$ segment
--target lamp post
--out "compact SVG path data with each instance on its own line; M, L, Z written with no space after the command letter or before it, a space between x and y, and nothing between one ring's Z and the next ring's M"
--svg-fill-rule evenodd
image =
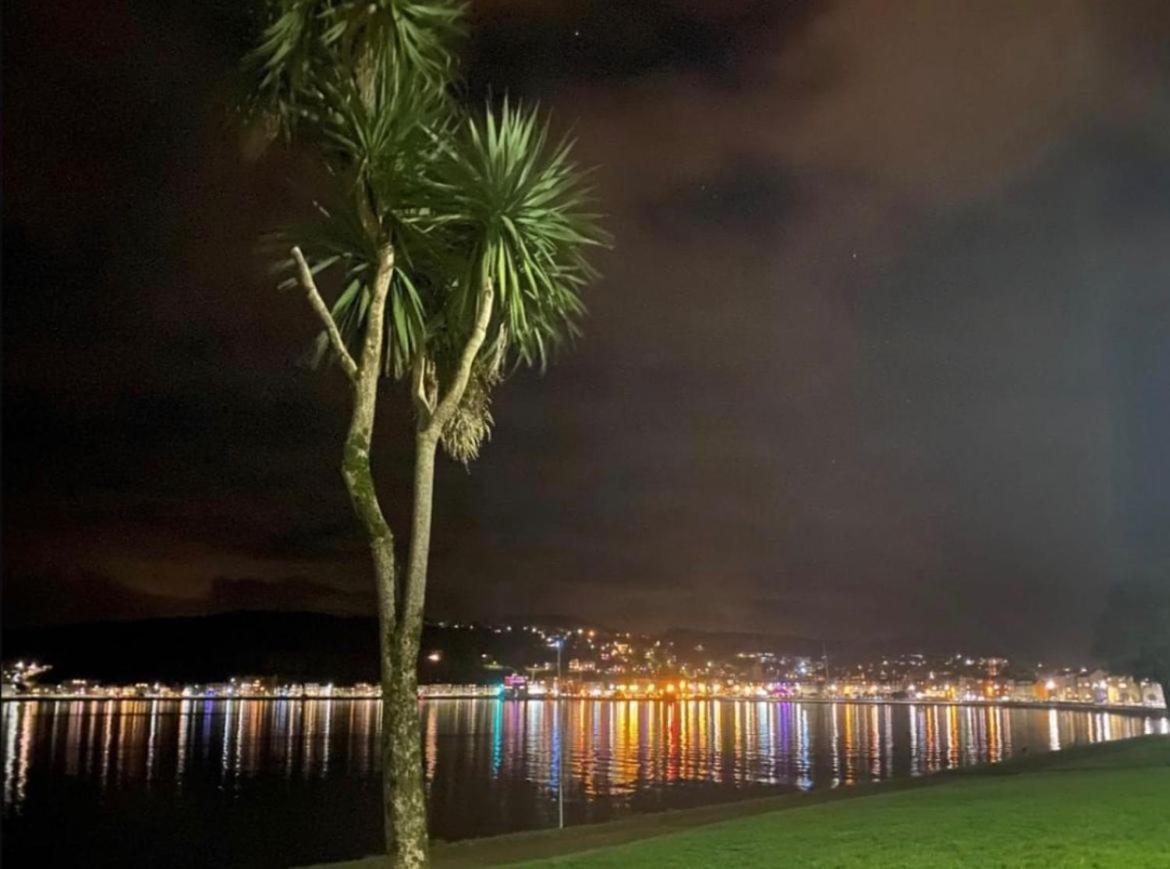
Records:
M560 692L560 684L562 672L562 650L564 642L564 637L558 637L553 643L557 651L557 675L554 698L558 746L557 759L558 828L564 829L564 804L563 757L565 749Z

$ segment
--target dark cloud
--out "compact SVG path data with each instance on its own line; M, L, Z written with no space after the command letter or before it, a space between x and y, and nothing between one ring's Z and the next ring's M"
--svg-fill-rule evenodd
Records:
M360 591L343 590L301 577L281 577L269 579L237 578L217 577L213 583L208 598L208 606L213 611L231 612L249 610L301 612L309 611L340 615L366 615L373 611L376 601L371 583L365 583Z
M617 242L592 290L585 340L544 376L517 374L497 396L497 433L471 471L440 466L430 611L466 617L564 611L611 624L698 627L975 646L988 650L1081 654L1110 578L1165 557L1168 328L1170 193L1170 18L1160 2L958 3L643 3L485 1L475 5L467 90L540 97L578 137ZM370 600L364 542L352 524L336 468L345 404L338 373L310 374L294 364L315 329L299 298L274 292L254 240L296 207L294 154L246 162L225 104L246 25L236 5L133 4L116 8L33 7L6 15L4 85L5 621L43 617L36 588L70 617L264 606L355 612ZM406 528L408 408L391 402L380 422L377 466L394 526ZM75 576L100 575L100 605Z
M683 185L647 205L644 218L654 231L668 238L685 242L696 240L696 234L717 231L730 233L747 232L755 236L767 231L779 229L798 207L800 194L797 180L773 166L732 165L704 182Z
M300 576L277 576L261 579L245 577L214 577L205 593L192 597L183 597L168 593L157 594L127 585L123 576L116 578L90 570L62 567L47 573L25 572L5 592L5 607L18 610L20 625L53 625L95 621L105 621L198 615L206 613L247 611L318 612L336 615L368 615L374 608L374 593L371 583L363 583L359 591L340 588Z
M49 573L21 572L16 582L5 582L4 603L6 615L15 609L19 617L10 621L18 625L36 625L145 618L184 614L183 602L165 594L157 595L129 588L123 582L101 574L79 568L71 571L54 571Z

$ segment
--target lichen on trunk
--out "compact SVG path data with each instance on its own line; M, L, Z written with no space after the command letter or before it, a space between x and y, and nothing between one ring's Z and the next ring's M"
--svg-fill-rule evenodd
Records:
M383 701L386 712L382 721L389 726L390 741L385 756L389 761L387 780L387 818L393 829L393 840L389 844L392 865L401 869L425 866L428 861L428 837L422 751L421 728L416 668L406 661L417 660L417 643L412 653L400 647L398 651L408 653L401 657L389 691L384 690Z

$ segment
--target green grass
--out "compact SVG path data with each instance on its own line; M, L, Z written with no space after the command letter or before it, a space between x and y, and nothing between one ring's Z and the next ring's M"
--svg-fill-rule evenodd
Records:
M1076 752L992 773L958 776L935 787L901 791L756 815L626 844L523 865L570 867L707 867L711 866L890 867L1170 867L1170 739L1154 738L1110 745L1096 751Z
M896 867L1155 867L1170 869L1170 737L1154 736L1015 758L996 765L942 773L928 777L785 795L721 805L640 815L608 823L435 844L431 856L436 867L511 865L562 867L653 867ZM377 869L387 864L384 857L333 864L329 869Z

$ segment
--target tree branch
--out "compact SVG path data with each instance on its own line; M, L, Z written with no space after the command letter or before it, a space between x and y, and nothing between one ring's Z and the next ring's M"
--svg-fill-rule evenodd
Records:
M479 300L479 307L474 327L463 350L458 366L451 384L433 412L425 428L427 434L437 437L456 411L468 384L475 359L485 340L492 312L494 293L492 282L489 278L483 287Z
M414 391L414 398L421 425L424 429L428 424L435 409L435 399L430 388L428 375L431 364L420 351L415 357L412 375Z
M358 369L346 347L335 322L317 288L310 268L299 247L294 246L291 252L298 265L300 281L311 306L323 323L331 345L347 378L352 382L356 382Z

